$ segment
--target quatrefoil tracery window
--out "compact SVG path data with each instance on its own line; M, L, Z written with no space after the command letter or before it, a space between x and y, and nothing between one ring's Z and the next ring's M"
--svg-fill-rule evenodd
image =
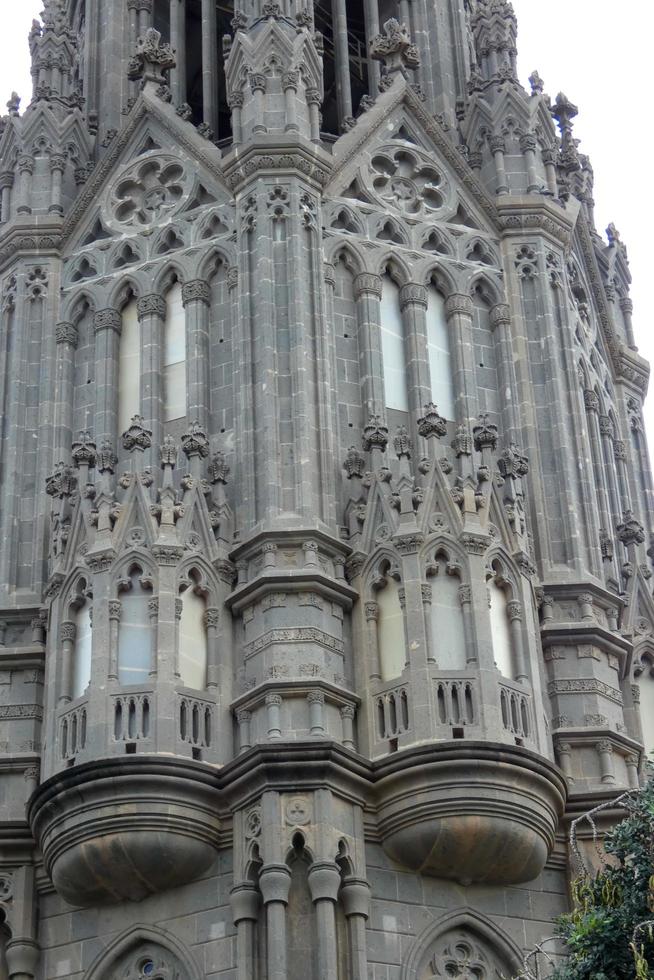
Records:
M457 930L457 933L447 935L441 938L428 959L426 967L420 974L420 980L497 980L502 974L494 962L493 958L480 943L468 933Z
M444 207L448 189L446 179L432 164L424 160L415 152L402 148L392 147L376 153L371 162L372 187L385 204L407 215L426 216Z
M168 951L148 945L144 950L133 951L122 958L116 968L110 975L110 980L186 980L186 975L178 958Z

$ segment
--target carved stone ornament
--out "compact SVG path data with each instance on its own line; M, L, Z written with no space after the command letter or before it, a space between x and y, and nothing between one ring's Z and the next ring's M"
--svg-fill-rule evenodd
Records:
M645 534L643 526L635 518L631 510L626 510L623 516L623 523L617 526L617 534L620 541L627 547L632 545L645 543Z
M427 962L418 974L419 980L498 980L502 975L511 976L511 971L504 972L500 965L477 937L461 928L448 933L437 941L428 955Z
M287 803L285 812L287 823L295 826L305 826L311 823L312 817L311 805L309 800L304 797L293 797Z
M349 448L345 458L344 465L348 480L355 477L359 478L363 477L365 466L365 458L361 452L353 446Z
M497 463L499 472L504 479L517 479L527 475L529 471L529 463L528 458L519 448L515 443L511 443L498 459Z
M442 208L448 195L448 186L444 177L429 160L418 153L405 147L389 147L378 152L372 159L370 171L365 174L366 186L372 184L372 188L384 204L404 214L415 216L426 216L432 214Z
M108 206L109 222L124 230L125 226L141 229L175 212L184 202L190 189L190 177L179 160L171 156L158 154L149 156L132 165L116 182L110 192Z
M479 416L478 424L473 429L473 433L475 449L479 452L487 448L494 451L497 445L498 435L498 431L497 426L489 421L490 417L486 412Z
M199 456L205 459L209 454L209 441L205 432L198 421L195 421L190 424L188 431L182 435L181 439L183 452L189 459L193 456Z
M147 942L121 957L111 973L111 978L123 980L181 980L189 974L179 958L170 951L152 943Z
M387 425L381 416L377 415L372 415L364 429L363 436L363 447L365 451L370 451L375 448L385 452L388 442L389 434Z
M128 76L130 80L141 80L145 82L152 81L162 85L165 81L165 73L176 66L176 60L171 46L167 43L162 41L162 34L154 28L150 28L137 41L137 49L128 66Z
M437 407L433 402L424 406L424 415L416 421L419 435L425 438L440 438L446 434L447 428L447 422L445 418L439 415Z
M383 63L385 77L399 72L408 78L408 70L415 71L420 65L420 59L417 47L413 44L406 25L401 25L396 19L392 18L383 24L383 32L372 38L369 47L370 57Z
M260 836L262 827L262 812L260 807L254 807L245 815L245 835L247 839L255 839ZM249 717L246 721L250 721Z
M77 442L76 440L72 445L72 457L75 464L78 467L85 465L89 467L93 467L97 457L96 446L91 437L91 433L87 430L80 432Z
M127 431L123 433L122 440L124 448L128 451L138 449L143 451L151 447L152 441L152 431L146 428L143 417L139 415L135 415L132 420L131 424Z

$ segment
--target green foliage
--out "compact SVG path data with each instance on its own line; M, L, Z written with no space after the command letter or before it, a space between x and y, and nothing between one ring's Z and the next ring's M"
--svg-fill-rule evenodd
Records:
M605 850L614 858L594 875L582 873L573 884L573 911L559 919L558 932L565 944L569 959L552 974L551 980L654 980L654 770L650 769L648 782L644 788L625 800L628 816L608 834L604 842Z

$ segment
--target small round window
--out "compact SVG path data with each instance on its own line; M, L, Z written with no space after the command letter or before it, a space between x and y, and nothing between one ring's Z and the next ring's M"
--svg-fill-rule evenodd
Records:
M141 965L141 973L143 977L152 977L154 973L155 967L154 963L151 959L146 959Z

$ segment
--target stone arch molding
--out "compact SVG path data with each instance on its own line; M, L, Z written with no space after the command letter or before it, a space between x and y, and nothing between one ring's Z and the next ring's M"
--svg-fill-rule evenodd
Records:
M428 926L415 940L401 975L401 980L508 980L521 970L523 957L519 948L494 922L472 909L466 907L450 912Z
M97 956L83 980L202 980L204 974L200 972L190 952L182 943L169 933L156 927L137 924L122 934Z

